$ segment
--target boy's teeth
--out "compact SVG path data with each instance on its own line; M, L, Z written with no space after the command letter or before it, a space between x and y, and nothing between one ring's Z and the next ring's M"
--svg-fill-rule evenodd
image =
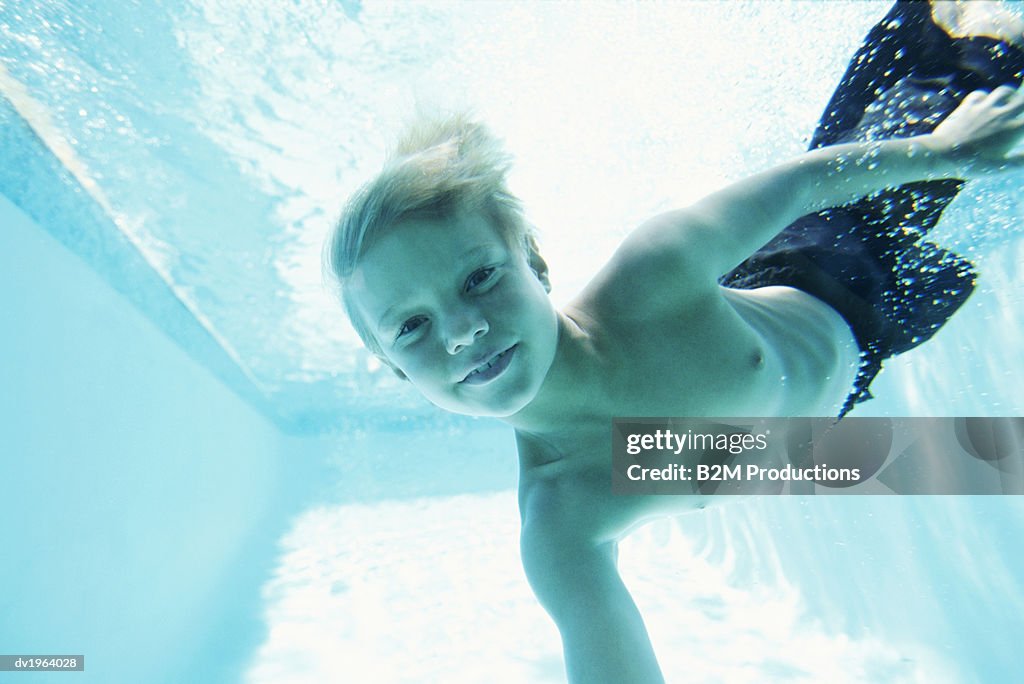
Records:
M486 363L482 366L471 372L468 377L485 371L490 368L503 356L505 352L502 352L492 358L492 360Z

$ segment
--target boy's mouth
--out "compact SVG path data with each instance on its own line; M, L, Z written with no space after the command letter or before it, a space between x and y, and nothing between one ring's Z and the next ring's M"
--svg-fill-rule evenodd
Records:
M466 384L482 384L490 381L499 375L508 367L517 345L513 346L501 352L494 355L475 369L469 372L460 382Z

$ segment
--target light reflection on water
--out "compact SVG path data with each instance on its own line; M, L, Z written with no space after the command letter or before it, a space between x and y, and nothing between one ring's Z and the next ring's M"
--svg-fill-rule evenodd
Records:
M355 369L338 392L366 400L395 391L395 384L362 370L352 336L340 327L319 282L319 245L340 200L381 161L386 135L415 106L471 105L505 137L520 161L513 182L539 225L561 303L574 294L627 230L650 213L688 202L718 185L801 150L848 55L888 3L734 3L569 5L552 3L368 4L305 1L263 7L210 0L181 6L131 4L151 21L127 22L110 13L65 3L71 28L28 29L4 48L3 62L46 106L104 194L121 229L133 231L154 265L171 278L267 388L296 383L280 396L299 402L310 381ZM990 681L1024 666L1011 639L1024 605L1020 577L1024 508L1018 499L934 499L764 500L654 525L624 543L623 568L642 604L666 669L684 679L862 681ZM269 637L249 668L251 681L558 681L561 665L556 635L523 581L517 557L515 500L510 491L352 505L354 482L341 502L306 512L295 524L265 597ZM981 265L980 291L926 349L890 363L860 415L1022 415L1024 368L1015 352L1024 336L1020 194L1004 192L997 201L958 199L939 231ZM384 497L415 453L346 451L338 445L339 459L361 459L354 472ZM459 435L440 433L432 457L474 458ZM23 3L22 16L48 15L45 3ZM108 40L95 40L95 27L104 26Z
M620 569L644 614L668 681L989 682L1021 667L1020 656L1012 646L1014 627L1024 603L1020 579L1021 551L1007 541L1024 533L1024 504L1004 497L870 497L841 499L780 497L755 500L649 525L626 540L621 546ZM249 682L341 680L356 675L383 682L563 682L557 633L533 598L519 568L515 497L513 492L318 508L305 514L286 539L277 577L266 586L271 633L249 670Z
M1021 554L1014 542L1024 530L1024 505L1016 498L766 499L653 524L622 543L622 570L644 613L669 680L725 681L946 682L993 681L1023 666L1010 637L1024 604L1020 580ZM556 633L526 588L517 559L514 496L508 493L333 506L312 511L296 524L281 561L279 578L268 585L268 614L275 629L250 669L250 682L272 681L286 671L300 682L367 672L384 681L562 681ZM785 79L828 70L800 47L786 51L781 37L769 59L787 65L787 75L767 61L751 67L763 77L734 83L729 59L747 59L729 43L696 50L692 66L705 74L717 70L718 82L687 89L684 106L666 112L654 91L629 93L650 106L629 109L607 91L530 112L547 97L528 68L476 85L480 110L502 130L521 159L514 183L529 202L552 262L573 265L559 274L563 302L610 250L623 229L644 215L707 191L740 171L761 167L802 147L796 129L809 132L825 91L770 112L749 103L797 87ZM1003 195L1002 217L992 218L982 188L982 203L965 194L938 233L978 260L983 274L979 291L961 314L926 349L891 363L875 385L878 399L857 409L859 415L1021 415L1024 367L1011 351L1023 336L1019 275L1024 256L1017 203ZM647 18L634 15L613 31L598 16L590 27L563 6L560 20L530 18L527 29L551 44L544 63L561 65L559 87L570 88L577 75L593 67L608 81L630 78L630 67L609 57L590 64L590 54L572 55L548 33L571 23L585 35L627 35ZM703 3L704 35L715 35L757 6L727 9ZM843 25L845 46L826 61L837 71L863 31ZM664 35L679 27L652 29L652 39L633 47L641 53L665 49ZM594 157L603 138L615 152L614 169ZM483 35L515 47L515 32L500 27ZM563 202L565 196L610 198L613 209L588 202ZM682 130L698 131L707 146L691 149ZM597 233L581 255L579 229ZM458 440L436 435L444 449L459 450ZM727 98L711 99L723 81L732 87ZM621 191L629 184L640 186L642 198ZM307 680L295 674L301 665L310 668ZM391 466L383 455L381 482ZM574 126L550 126L551 118ZM699 105L710 100L713 116Z

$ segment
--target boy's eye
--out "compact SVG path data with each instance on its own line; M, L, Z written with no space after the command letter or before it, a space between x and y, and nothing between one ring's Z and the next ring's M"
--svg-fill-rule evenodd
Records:
M419 326L423 324L424 320L422 317L414 317L404 322L401 326L396 336L396 339L411 333L416 330Z
M470 275L466 282L466 289L467 291L479 286L488 281L494 273L495 269L490 267L477 270Z

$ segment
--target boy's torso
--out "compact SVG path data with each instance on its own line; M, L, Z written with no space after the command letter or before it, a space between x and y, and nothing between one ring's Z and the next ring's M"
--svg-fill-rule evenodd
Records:
M761 416L836 415L852 385L859 355L851 331L839 315L819 300L792 288L776 287L745 291L720 288L720 297L707 297L675 315L644 316L642 311L614 317L596 315L584 308L567 307L566 318L576 324L561 331L577 338L571 346L580 351L570 364L575 372L558 376L549 425L541 431L516 431L520 460L520 500L522 506L531 496L549 499L543 506L556 505L561 515L579 519L570 526L588 528L587 536L615 539L643 517L703 506L703 497L612 497L611 492L611 419L617 417L668 416Z

